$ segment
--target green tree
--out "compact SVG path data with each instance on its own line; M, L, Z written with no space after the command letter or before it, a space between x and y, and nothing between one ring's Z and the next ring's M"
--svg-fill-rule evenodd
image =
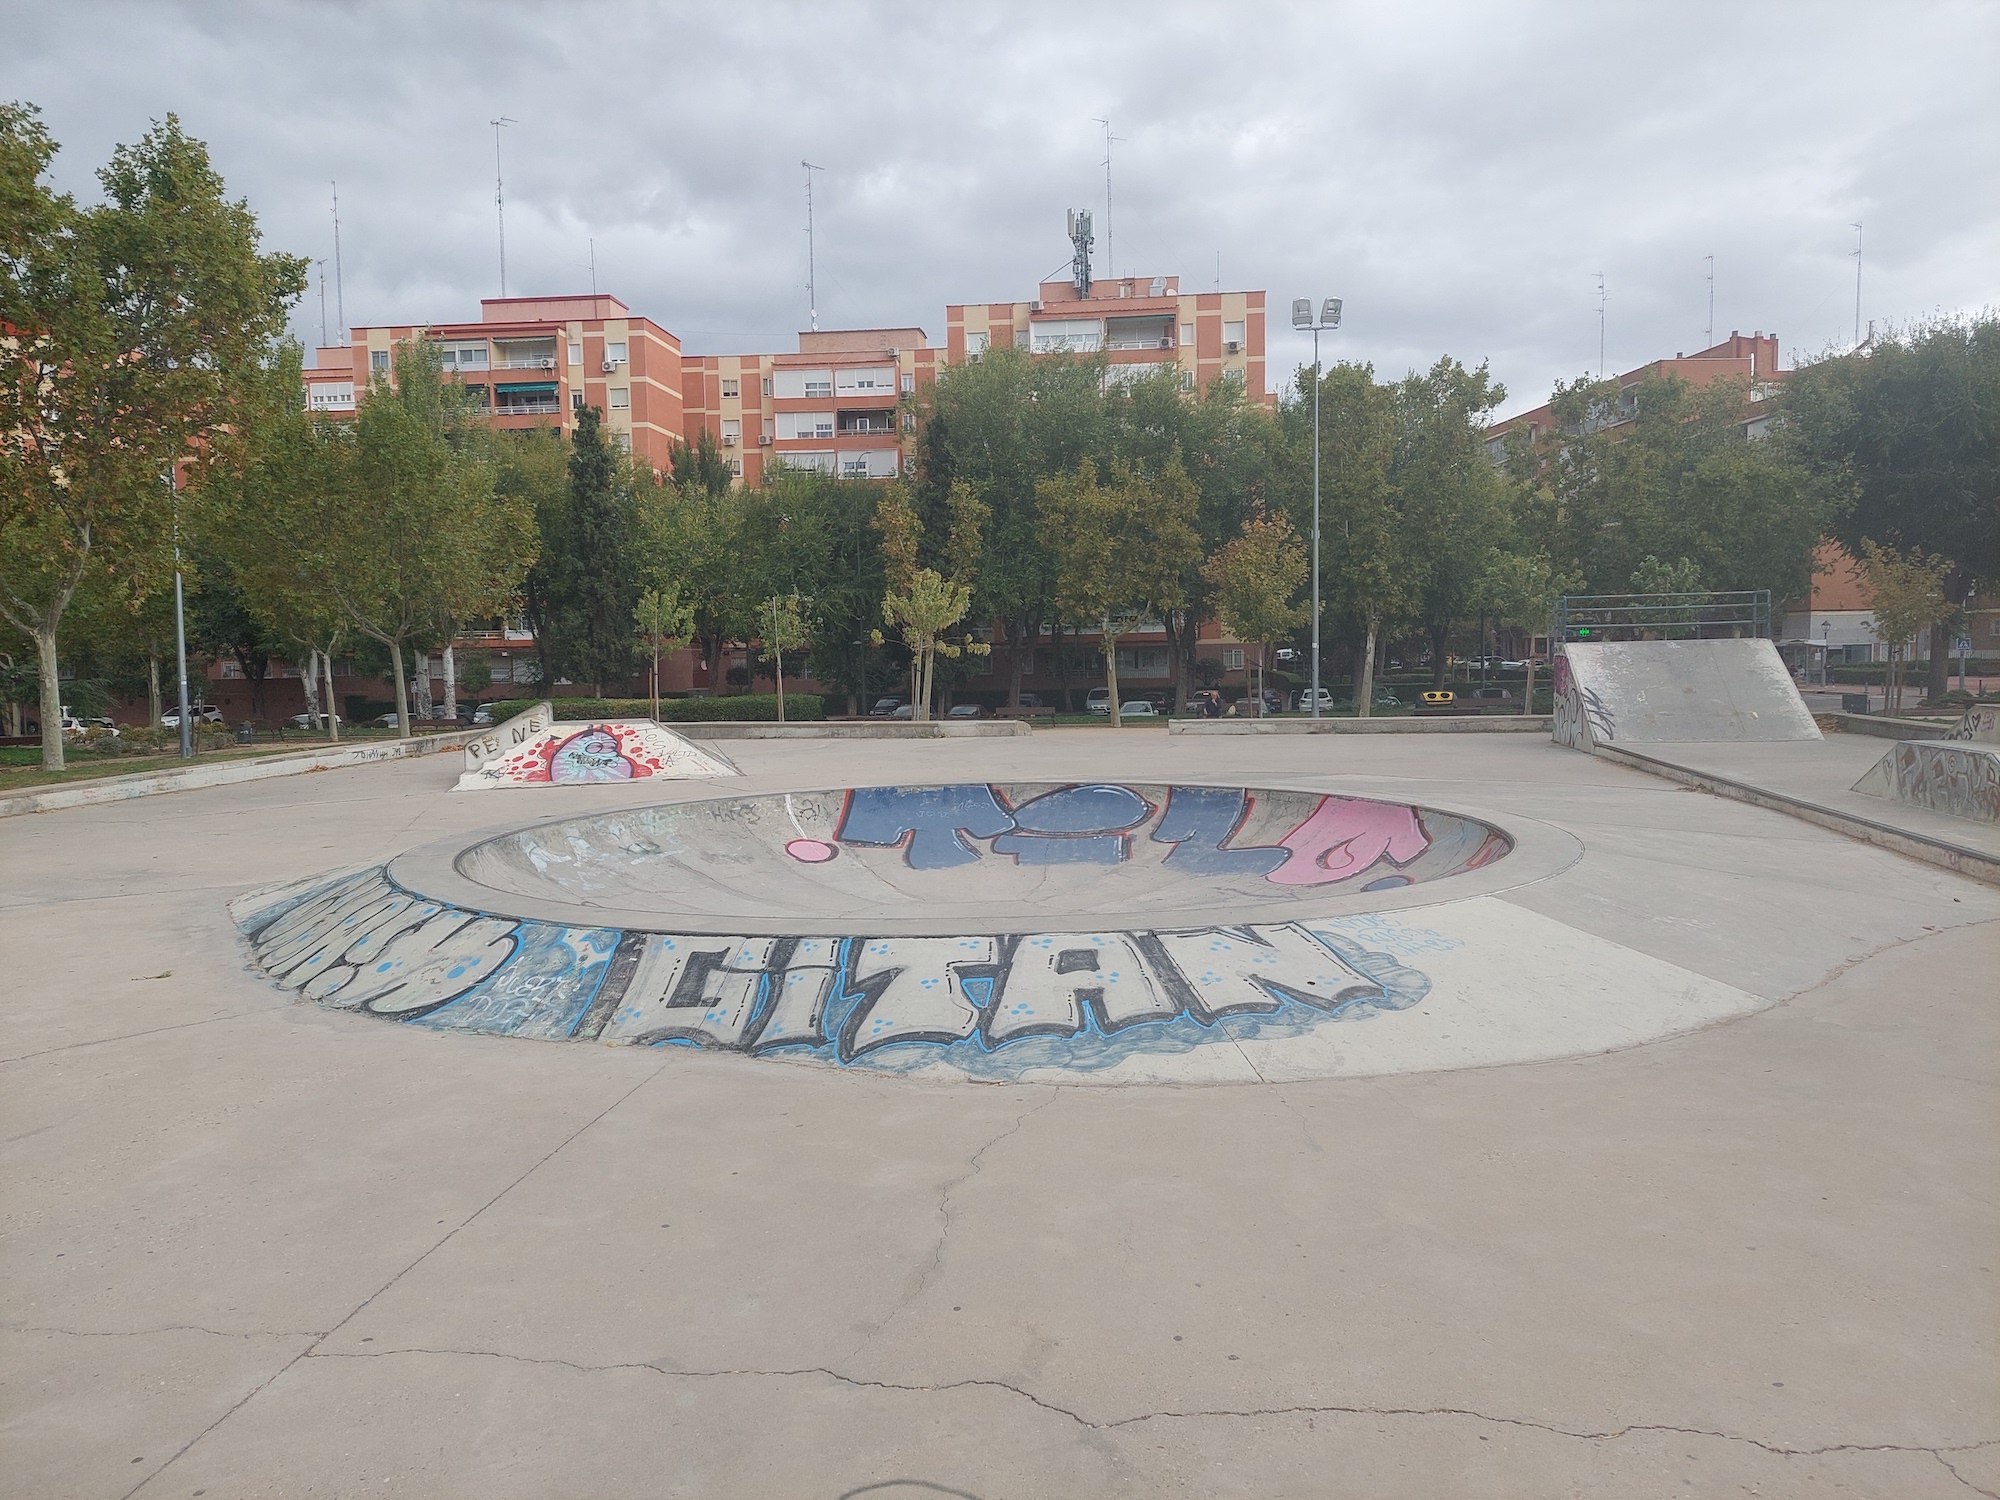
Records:
M321 425L321 482L312 490L265 489L271 523L289 538L309 589L334 600L347 624L388 652L396 689L400 734L409 736L409 697L405 649L418 642L448 638L454 624L510 602L535 554L532 507L524 496L497 491L484 433L459 392L441 380L441 358L435 344L423 339L397 348L393 381L376 380L361 400L351 431Z
M1941 320L1876 340L1864 351L1815 361L1794 372L1779 395L1779 447L1801 464L1829 515L1828 531L1850 554L1860 557L1869 540L1906 554L1948 558L1943 590L1953 613L1966 607L1975 591L2000 584L2000 315L1989 311L1975 317ZM1948 654L1934 648L1929 669L1930 696L1941 696L1948 684Z
M1891 714L1901 711L1904 669L1922 630L1937 628L1953 611L1948 591L1955 565L1941 555L1928 557L1918 548L1906 553L1866 538L1861 543L1860 571L1871 595L1876 628L1889 649L1889 668L1885 707ZM1934 650L1933 658L1944 654Z
M1199 570L1213 597L1218 620L1236 638L1257 645L1256 702L1263 703L1264 667L1271 643L1295 630L1309 615L1309 606L1293 602L1307 579L1308 561L1305 547L1283 515L1268 518L1258 511L1245 520L1239 535L1222 546Z
M160 559L171 544L174 505L169 474L197 489L212 471L236 461L241 388L258 375L283 330L287 309L305 285L303 260L260 253L258 227L245 203L229 201L201 143L185 135L172 114L134 146L120 146L98 175L105 201L87 209L43 184L55 147L31 105L0 104L0 543L0 617L34 641L39 664L44 767L62 768L57 632L86 572L97 567L136 603L145 587L170 574Z
M656 505L643 508L640 514L645 575L659 584L673 583L694 610L694 627L712 691L723 683L721 658L727 642L743 638L757 593L742 568L740 511L727 462L719 462L712 438L703 433L704 441L693 447L679 443L670 450L671 476Z
M692 638L693 609L681 599L677 589L670 585L665 588L650 588L641 593L634 614L640 640L651 654L650 682L653 720L659 720L659 679L661 658L681 648Z
M773 657L778 722L784 723L784 655L785 651L800 652L810 643L811 635L805 616L806 602L797 594L772 596L759 609L759 624L764 648Z
M1097 466L1086 458L1074 473L1037 486L1043 532L1050 540L1055 563L1054 604L1066 617L1092 623L1098 630L1106 668L1111 726L1122 727L1117 672L1117 641L1147 615L1182 605L1185 573L1199 560L1201 545L1195 525L1198 497L1176 450L1158 472L1148 475L1119 462L1113 465L1109 484L1099 483Z
M951 659L968 651L981 654L989 648L967 637L958 643L950 640L946 632L963 620L971 605L971 586L953 582L930 568L918 568L911 574L906 588L890 591L883 599L884 621L898 628L912 659L913 719L929 721L934 665L939 654Z
M638 541L634 476L604 436L599 410L590 406L579 411L570 442L568 506L551 573L551 613L557 633L556 672L598 685L632 676L634 651L630 623L639 596Z

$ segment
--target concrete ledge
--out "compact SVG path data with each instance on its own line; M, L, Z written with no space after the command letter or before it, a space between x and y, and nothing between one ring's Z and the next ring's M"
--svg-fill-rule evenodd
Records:
M1599 744L1589 753L1690 787L1787 814L1857 839L1990 884L2000 885L2000 859L1984 852L1878 822L1705 771L1699 771L1616 746Z
M1462 716L1368 718L1172 719L1168 725L1169 734L1224 735L1287 734L1376 734L1551 733L1551 715Z
M1958 722L1959 715L1922 719L1856 714L1837 711L1823 711L1813 715L1823 727L1837 731L1896 740L1937 739Z
M691 739L730 740L838 739L916 739L968 737L1009 737L1030 735L1033 731L1027 722L1015 720L970 720L962 721L912 721L779 723L758 721L675 722L663 725Z
M127 800L133 798L413 757L458 749L485 730L420 735L408 740L381 741L326 747L305 752L241 758L160 771L105 777L71 784L28 788L0 795L0 817Z

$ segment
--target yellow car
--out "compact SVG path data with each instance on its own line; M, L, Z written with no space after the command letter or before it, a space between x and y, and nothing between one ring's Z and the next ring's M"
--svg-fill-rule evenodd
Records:
M1455 700L1455 694L1449 690L1426 690L1421 695L1421 703L1424 707L1435 708L1451 706Z

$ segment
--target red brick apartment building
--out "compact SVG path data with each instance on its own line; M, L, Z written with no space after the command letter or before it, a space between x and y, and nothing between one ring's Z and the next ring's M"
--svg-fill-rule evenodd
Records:
M1639 388L1647 381L1672 376L1696 387L1724 379L1742 381L1748 390L1744 429L1749 437L1761 437L1773 410L1764 405L1790 372L1779 367L1778 336L1758 331L1747 337L1733 330L1729 338L1707 349L1651 362L1614 377L1621 388L1622 416L1610 423L1614 430L1636 417ZM1551 407L1546 404L1488 427L1486 445L1496 459L1503 456L1507 438L1518 432L1535 439L1554 427Z

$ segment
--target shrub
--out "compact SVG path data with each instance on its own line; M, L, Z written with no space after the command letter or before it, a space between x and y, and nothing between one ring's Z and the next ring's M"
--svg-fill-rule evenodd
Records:
M776 695L733 695L720 697L663 699L660 705L661 723L715 722L774 722L778 716ZM573 697L552 699L558 720L572 722L587 719L645 719L651 716L651 699L610 699ZM786 693L785 702L787 722L814 722L824 720L824 699L816 694ZM494 699L488 705L496 724L540 702L540 698Z

